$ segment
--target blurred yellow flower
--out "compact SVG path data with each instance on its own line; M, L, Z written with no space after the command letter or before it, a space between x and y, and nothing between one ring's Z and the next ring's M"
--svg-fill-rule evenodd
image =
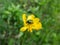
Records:
M30 32L32 32L32 29L37 30L42 29L42 25L41 22L38 21L40 21L38 17L37 19L33 14L28 16L27 18L25 13L24 15L23 13L22 19L23 17L24 26L19 30L23 32L27 30Z

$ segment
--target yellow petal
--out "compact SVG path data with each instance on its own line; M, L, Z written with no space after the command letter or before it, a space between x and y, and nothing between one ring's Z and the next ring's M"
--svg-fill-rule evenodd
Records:
M31 15L29 15L27 19L28 20L33 20L35 17L33 14Z
M33 21L36 23L37 23L41 20L39 18L35 18Z
M19 30L23 32L27 30L28 27L23 27Z
M43 24L39 23L37 25L38 28L36 29L42 29L42 25Z
M39 21L39 23L34 23L33 28L34 29L38 30L41 29L42 29L42 25Z
M36 18L32 21L34 22L33 25L33 29L37 29L36 30L42 29L42 25L40 21L39 23L40 19L38 18Z
M26 24L26 19L27 21L26 16L26 14L23 14L22 19L23 17L24 25Z

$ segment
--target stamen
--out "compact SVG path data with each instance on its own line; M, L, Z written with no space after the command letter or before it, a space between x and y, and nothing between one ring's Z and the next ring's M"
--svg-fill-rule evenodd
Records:
M32 20L28 20L27 22L28 24L32 24L34 22Z

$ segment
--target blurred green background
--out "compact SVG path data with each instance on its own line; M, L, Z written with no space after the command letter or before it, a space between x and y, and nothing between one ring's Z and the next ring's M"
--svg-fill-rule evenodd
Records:
M0 45L60 45L60 0L0 0ZM28 14L26 15L30 14L34 14L36 17L40 18L43 28L44 29L37 31L33 31L32 33L26 32L22 32L24 33L20 32L20 28L23 26L22 15L24 13Z

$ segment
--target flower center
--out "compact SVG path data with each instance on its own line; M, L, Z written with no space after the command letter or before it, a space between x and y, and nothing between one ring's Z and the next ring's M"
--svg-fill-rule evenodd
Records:
M29 24L32 24L34 22L31 20L27 20L28 25Z

